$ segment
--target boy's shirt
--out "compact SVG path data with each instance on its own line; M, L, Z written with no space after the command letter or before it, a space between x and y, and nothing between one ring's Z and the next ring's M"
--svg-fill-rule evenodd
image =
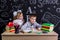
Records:
M31 22L26 22L22 27L21 29L24 31L26 30L27 31L31 31L32 26L35 30L37 28L35 27L40 28L41 28L41 25L36 22L33 24L29 23Z

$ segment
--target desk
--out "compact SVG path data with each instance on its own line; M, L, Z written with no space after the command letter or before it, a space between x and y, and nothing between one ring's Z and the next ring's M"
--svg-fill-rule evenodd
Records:
M46 33L39 34L35 33L21 33L17 34L8 32L4 32L3 34L2 32L2 40L58 40L58 34L54 32Z

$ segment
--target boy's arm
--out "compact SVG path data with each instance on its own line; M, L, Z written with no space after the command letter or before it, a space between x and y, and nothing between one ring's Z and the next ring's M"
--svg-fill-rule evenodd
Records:
M41 24L36 23L37 30L41 30L41 26L42 28Z
M28 23L26 22L21 28L21 30L26 30L27 28Z

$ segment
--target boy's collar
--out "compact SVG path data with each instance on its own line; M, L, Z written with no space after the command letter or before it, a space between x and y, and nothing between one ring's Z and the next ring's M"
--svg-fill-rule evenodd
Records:
M31 23L29 20L29 23L33 25L33 24L37 22Z

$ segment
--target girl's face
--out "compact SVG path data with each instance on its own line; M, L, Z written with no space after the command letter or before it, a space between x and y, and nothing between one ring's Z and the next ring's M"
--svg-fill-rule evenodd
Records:
M17 15L17 19L21 19L22 21L23 18L23 14L19 14L19 12Z

